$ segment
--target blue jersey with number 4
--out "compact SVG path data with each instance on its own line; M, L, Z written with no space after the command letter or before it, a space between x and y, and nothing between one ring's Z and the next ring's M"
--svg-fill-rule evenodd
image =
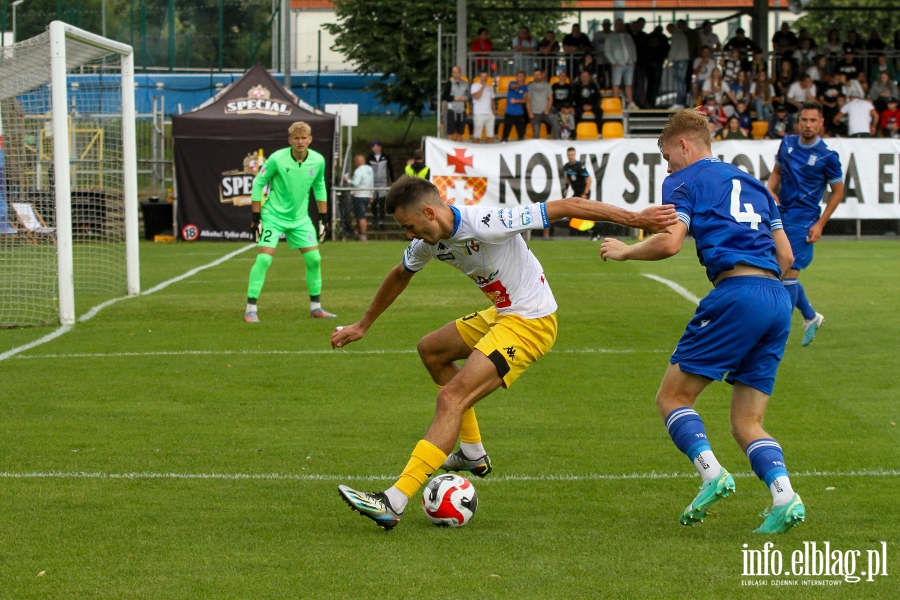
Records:
M788 225L795 223L808 226L808 222L818 220L821 212L820 205L827 184L842 183L843 179L841 166L838 154L832 150L819 138L812 144L808 146L801 144L799 134L784 137L775 158L776 164L781 166L781 191L779 197L783 218Z
M698 258L707 271L708 280L713 281L723 272L731 270L739 263L769 270L780 276L781 272L777 261L775 247L771 232L782 227L779 211L767 189L756 179L734 166L710 157L702 159L668 176L663 183L663 202L674 204L679 219L684 222L695 239Z

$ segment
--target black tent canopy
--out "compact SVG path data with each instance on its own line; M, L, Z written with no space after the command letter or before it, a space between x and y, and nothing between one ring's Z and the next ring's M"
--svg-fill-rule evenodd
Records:
M260 65L256 65L236 81L192 112L173 117L174 158L178 195L178 233L184 240L214 240L251 241L249 226L251 220L250 187L261 162L275 151L288 146L288 128L293 122L302 121L310 125L313 137L312 148L323 154L326 160L326 173L331 174L335 120L335 116L304 108L296 96L282 86ZM310 213L316 215L316 202L310 202ZM326 174L326 185L330 185L330 176Z

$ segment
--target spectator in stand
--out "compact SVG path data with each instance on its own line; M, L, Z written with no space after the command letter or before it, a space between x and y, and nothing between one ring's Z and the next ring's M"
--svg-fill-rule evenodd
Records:
M626 108L630 111L638 108L633 100L633 84L634 66L637 54L632 37L626 32L624 22L620 19L616 19L614 26L614 33L606 39L605 52L607 59L612 66L612 74L611 81L613 88L613 97L621 98L621 88L624 84L627 101Z
M575 109L569 101L565 101L561 103L559 111L560 129L560 139L567 140L575 137L576 129L576 122Z
M839 32L835 27L829 30L827 36L827 40L820 45L819 52L826 55L827 57L836 59L843 51L843 46L840 40Z
M581 69L589 72L594 80L599 84L601 84L601 74L595 61L592 54L589 53L585 54L581 65Z
M742 101L745 105L749 104L750 96L750 83L748 79L748 72L744 71L740 71L736 80L727 85L726 93L727 103L736 108Z
M838 111L833 119L834 131L834 135L837 137L848 137L848 132L849 118L847 114L840 112L847 103L847 98L845 94L842 93L837 96Z
M739 119L737 115L733 115L728 119L726 127L720 134L720 140L745 140L749 139L749 131L741 128L739 123Z
M775 94L783 102L790 87L795 80L793 62L787 58L780 61L780 69L778 74L775 78L773 84L775 88Z
M809 36L807 29L801 28L798 33L798 44L801 45L804 40L809 39L813 49L818 49L818 45L814 39Z
M479 142L484 134L489 144L494 143L495 130L496 108L494 97L494 90L488 79L488 70L484 67L479 74L479 79L472 86L470 91L472 99L472 109L474 125L471 138L473 142Z
M753 53L762 51L757 44L750 39L746 37L744 28L739 28L735 30L735 36L725 44L723 50L727 52L736 47L740 50L743 57L750 57Z
M864 45L855 29L850 29L847 34L847 40L842 44L844 53L850 52L855 54L864 49Z
M585 114L592 114L599 130L601 127L603 114L600 108L601 95L601 91L597 83L591 79L589 72L583 71L580 74L579 79L573 86L573 92L575 111L576 125L587 118Z
M889 98L900 96L900 92L896 83L890 79L887 71L882 71L879 75L877 80L870 86L868 96L879 113L885 110L887 106L887 102Z
M662 26L656 26L653 31L648 36L646 41L647 47L647 55L646 74L647 84L646 105L650 108L655 107L661 83L663 70L663 65L669 52L669 40L663 32Z
M394 177L390 159L382 152L382 144L378 139L372 142L372 151L367 159L367 163L372 167L374 175L374 185L377 187L388 187L392 185L394 181ZM373 196L372 209L373 217L376 226L380 229L384 227L385 211L385 199L387 192L383 191L375 191Z
M900 29L899 29L895 32L894 37L893 47L895 51L896 50L900 51Z
M547 31L544 37L538 45L537 49L539 54L539 67L546 73L548 77L552 77L557 70L558 55L560 48L559 42L556 42L554 31Z
M817 84L818 99L823 107L823 115L826 133L830 135L835 135L835 126L833 122L834 116L838 113L839 109L837 102L838 95L842 93L842 84L834 82L838 74L833 76L825 75L824 81Z
M511 128L515 126L519 141L525 139L525 133L527 121L526 111L528 87L525 82L525 71L518 71L516 75L516 81L511 83L508 88L506 100L506 106L504 118L504 128L502 142L507 142L511 132Z
M592 41L594 58L603 76L602 81L609 81L609 64L605 55L605 47L606 39L612 34L611 21L608 19L604 19L601 30L595 32Z
M879 31L876 29L872 29L864 48L869 52L883 52L886 48L886 44L880 37Z
M715 53L721 50L722 46L719 37L713 32L712 23L706 19L701 26L699 31L700 45L710 47Z
M805 72L814 64L818 51L818 50L812 47L812 40L806 37L800 44L800 48L794 52L792 58L794 63L799 66L799 72Z
M626 26L626 32L630 34L636 50L636 58L634 66L633 81L633 97L636 105L643 107L645 102L646 90L647 39L649 35L643 31L646 23L645 18L639 18L630 24L630 28Z
M749 133L752 128L752 119L748 109L748 103L744 101L738 101L735 112L732 116L738 118L740 129L744 130Z
M557 83L552 84L551 88L552 88L555 106L562 106L563 103L567 103L571 104L573 100L573 93L571 84L566 71L560 71L559 74Z
M523 71L526 67L534 69L533 59L522 56L525 53L534 53L537 46L536 40L531 35L528 26L522 26L517 36L512 39L512 47L514 51L514 68L518 71Z
M420 149L416 149L413 154L413 158L408 160L405 169L405 174L410 177L416 177L428 180L430 180L430 168L425 163L425 155L424 151Z
M490 62L490 58L488 54L493 51L492 41L488 38L488 30L483 27L477 31L477 36L470 46L473 53L486 53L484 54L474 54L476 68L480 70L483 69L492 69Z
M344 182L355 188L351 193L353 213L358 223L358 239L363 242L367 241L367 229L366 210L373 199L374 175L372 167L366 163L366 159L362 154L354 156L354 164L355 168L352 179L347 175L343 177Z
M712 94L715 97L717 104L721 105L724 101L726 90L728 89L723 80L721 72L718 68L713 68L709 78L705 80L701 88L701 97L707 97Z
M685 20L677 20L676 25L684 34L687 39L688 50L689 54L689 69L686 73L686 84L688 89L692 91L693 66L694 60L700 56L701 45L699 33L695 29L691 29ZM699 104L700 100L696 98L692 98L688 103L693 105L695 101Z
M683 31L674 25L670 23L667 27L671 43L667 57L668 61L672 64L672 69L676 92L675 103L669 108L672 110L679 110L685 108L687 92L687 76L689 69L689 51L687 38Z
M699 111L706 115L712 125L711 132L715 136L724 126L728 118L722 110L714 94L710 94L705 97L704 103L699 107Z
M816 88L812 81L812 79L809 75L803 74L799 80L792 83L786 95L787 104L788 110L792 113L799 113L804 103L808 101L815 101L817 97Z
M827 64L827 58L821 54L817 54L812 65L805 71L813 80L817 87L823 82L828 73Z
M462 79L462 73L459 66L452 66L451 79L444 83L441 100L447 103L447 110L445 122L445 132L450 140L460 141L465 131L466 123L466 106L468 98L468 83Z
M551 139L559 139L560 135L559 119L553 105L554 96L550 84L546 81L544 72L540 69L535 69L533 80L528 86L528 90L526 107L531 125L534 139L540 139L541 126L542 122L550 127Z
M572 67L576 72L580 69L584 54L592 52L592 46L591 41L587 36L582 33L578 24L572 24L571 33L564 37L562 46L564 52L573 54L572 61Z
M880 114L880 130L883 137L896 139L900 137L900 110L898 110L898 97L892 97L887 100L887 108Z
M695 79L693 90L695 97L700 97L704 89L705 84L711 77L713 70L717 70L715 61L711 56L711 49L707 46L702 46L700 56L695 59L692 66Z
M757 115L758 120L768 121L774 112L773 105L775 94L774 86L770 83L764 72L759 72L750 87L751 103Z
M754 52L748 70L752 79L755 80L757 74L761 72L767 75L768 69L768 64L762 52Z
M774 34L772 38L772 45L773 51L779 58L790 57L794 51L799 50L799 41L797 37L791 30L789 22L782 22L779 31Z
M889 62L887 56L883 54L879 54L871 69L869 80L873 82L877 82L881 72L887 72L890 80L893 81L897 81L898 77L898 72L894 63L893 62Z
M793 135L795 122L793 116L787 112L786 106L782 103L777 103L774 107L774 113L770 118L766 138L769 139L781 140L788 135Z
M724 80L729 84L737 79L738 75L742 70L742 61L739 50L733 47L730 54L722 57L721 62L720 62Z
M876 131L876 127L879 121L879 116L871 102L857 95L852 91L848 102L841 107L839 115L835 117L836 121L842 113L848 116L848 136L852 138L869 138L874 136Z
M856 96L861 98L865 96L864 90L858 79L850 79L844 74L839 71L835 73L835 77L839 78L842 93L849 99L852 96Z

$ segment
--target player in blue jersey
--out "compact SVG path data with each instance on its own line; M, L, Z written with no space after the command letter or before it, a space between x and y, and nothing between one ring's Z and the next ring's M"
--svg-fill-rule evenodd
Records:
M776 164L766 186L779 204L786 234L790 242L794 256L793 264L784 277L784 283L791 297L792 305L801 311L804 321L803 347L809 345L824 322L824 317L812 308L799 281L799 271L808 267L813 260L813 245L821 236L824 226L843 199L844 188L841 164L837 153L827 147L819 136L824 124L822 104L810 101L802 105L798 125L800 133L784 137L776 156ZM831 188L831 195L823 212L820 206L827 183ZM779 197L774 192L780 182L781 188Z
M790 330L791 308L788 294L779 278L794 259L773 198L761 183L738 168L712 158L707 118L697 110L681 110L672 116L658 140L670 174L663 183L663 202L674 204L680 221L667 231L632 246L608 237L601 246L601 258L617 260L660 260L678 253L688 232L694 237L699 258L715 288L703 299L675 349L655 401L674 444L691 459L704 481L697 495L680 516L681 524L692 525L703 520L710 506L735 491L734 479L718 462L707 439L704 423L691 406L710 381L724 379L733 385L730 417L732 436L747 455L755 473L768 485L774 499L757 533L782 533L805 519L805 507L791 486L781 447L762 427L763 417Z

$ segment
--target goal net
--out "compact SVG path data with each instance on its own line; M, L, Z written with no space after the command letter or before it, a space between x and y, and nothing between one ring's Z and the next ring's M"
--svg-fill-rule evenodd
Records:
M48 31L34 38L0 49L0 124L2 128L2 150L0 154L0 327L74 323L76 314L106 299L139 292L137 237L137 191L132 47L53 21Z

